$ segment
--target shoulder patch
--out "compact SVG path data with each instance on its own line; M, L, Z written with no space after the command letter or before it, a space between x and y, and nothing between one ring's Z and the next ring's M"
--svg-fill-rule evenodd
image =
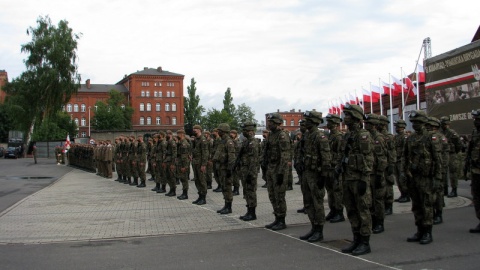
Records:
M436 136L432 136L432 140L434 141L438 139L437 138Z

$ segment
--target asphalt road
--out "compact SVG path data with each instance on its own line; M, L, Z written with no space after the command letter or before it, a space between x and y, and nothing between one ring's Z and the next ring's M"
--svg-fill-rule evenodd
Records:
M434 227L434 243L425 246L414 243L407 243L405 239L415 232L412 214L397 214L387 217L385 222L386 232L379 235L372 235L371 241L372 253L359 257L350 256L338 252L338 248L346 245L350 236L343 234L350 226L348 222L325 225L323 242L313 244L298 240L298 236L307 232L310 228L305 224L291 225L286 229L278 232L257 228L207 233L190 233L165 236L120 238L111 240L66 242L46 244L16 244L0 245L0 269L7 269L479 269L480 261L479 235L467 233L469 228L478 224L472 206L446 210L444 216L445 223ZM32 165L32 159L6 160L1 159L0 164L0 207L2 211L31 194L49 185L71 169L64 166L56 166L53 160L41 159L38 165ZM469 197L469 182L460 181L459 195ZM45 179L37 179L28 177L54 177Z

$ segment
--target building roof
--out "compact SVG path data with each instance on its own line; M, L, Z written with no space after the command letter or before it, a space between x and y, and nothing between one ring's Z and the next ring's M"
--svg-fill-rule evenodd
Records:
M116 84L121 84L125 82L129 77L133 75L148 76L179 76L184 77L184 75L182 74L175 73L164 70L160 67L156 68L152 68L144 67L144 69L130 74L131 75L126 76Z
M81 86L78 92L81 93L106 93L110 92L110 90L114 89L121 93L128 93L128 90L124 85L120 84L90 84L90 88L87 88L87 84L81 84Z

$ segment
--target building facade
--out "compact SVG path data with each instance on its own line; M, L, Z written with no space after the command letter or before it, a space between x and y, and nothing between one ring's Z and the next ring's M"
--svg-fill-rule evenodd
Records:
M293 109L289 111L285 111L281 112L278 108L277 110L277 114L278 113L282 116L284 120L282 126L282 128L291 132L294 131L298 130L300 126L299 121L304 118L303 117L304 111L303 113L300 109L297 111ZM265 117L265 122L266 124L267 120Z

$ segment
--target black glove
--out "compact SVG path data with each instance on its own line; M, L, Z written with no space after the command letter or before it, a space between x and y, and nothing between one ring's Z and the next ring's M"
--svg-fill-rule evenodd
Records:
M388 165L387 170L387 175L389 176L393 174L394 172L394 165Z
M360 196L361 196L365 195L367 188L367 183L364 181L358 181L357 189Z
M232 170L228 169L227 168L226 177L229 178L232 176Z
M319 189L323 189L325 185L325 182L323 177L320 177L317 181L317 186Z
M279 186L283 184L283 179L284 175L282 174L277 174L276 180L276 184Z

